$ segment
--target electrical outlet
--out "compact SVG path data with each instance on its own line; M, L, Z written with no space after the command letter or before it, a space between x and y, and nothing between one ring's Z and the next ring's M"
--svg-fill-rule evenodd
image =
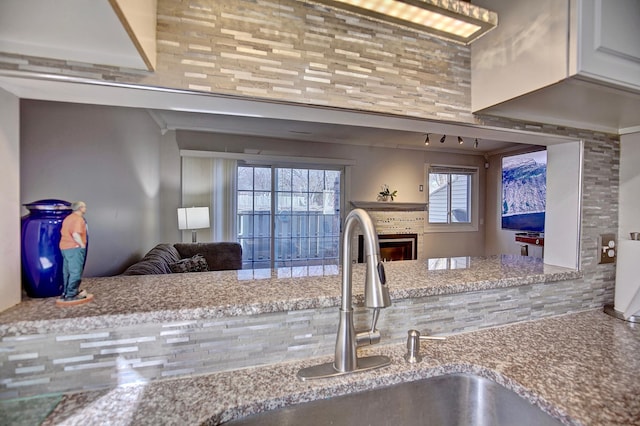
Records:
M599 264L614 263L616 258L617 252L617 246L616 241L615 234L601 234L599 237Z

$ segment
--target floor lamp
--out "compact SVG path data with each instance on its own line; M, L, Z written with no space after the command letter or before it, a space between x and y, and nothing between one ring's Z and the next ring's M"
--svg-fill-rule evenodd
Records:
M177 208L178 218L178 224L179 230L192 230L192 241L193 243L197 242L197 229L204 229L210 227L209 207L193 207L189 208Z

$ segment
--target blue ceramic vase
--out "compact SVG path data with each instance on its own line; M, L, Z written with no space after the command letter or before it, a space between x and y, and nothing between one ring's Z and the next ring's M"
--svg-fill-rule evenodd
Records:
M60 237L60 232L64 218L72 212L70 202L53 199L45 199L23 205L31 212L22 217L21 246L22 270L22 284L28 296L35 298L55 297L62 294L63 286L63 258L59 247Z

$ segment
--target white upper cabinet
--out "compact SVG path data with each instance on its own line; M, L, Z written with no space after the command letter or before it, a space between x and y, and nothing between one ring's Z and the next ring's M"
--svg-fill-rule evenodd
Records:
M581 128L612 133L630 133L640 130L640 23L640 0L540 0L535 2L524 0L483 0L474 2L498 13L499 26L472 45L472 112Z
M570 55L570 75L576 74L634 90L640 90L640 0L582 0L575 2L576 10L571 13L575 16L576 25L571 25L571 39L577 54Z

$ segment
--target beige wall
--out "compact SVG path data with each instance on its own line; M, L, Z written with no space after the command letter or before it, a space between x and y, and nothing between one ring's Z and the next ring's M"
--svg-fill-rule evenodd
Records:
M260 151L273 155L314 157L355 160L355 165L350 166L350 178L349 185L345 190L346 201L375 201L381 185L387 183L389 187L398 191L397 202L425 202L427 192L419 192L419 185L426 185L425 163L437 164L472 166L479 168L479 213L480 224L477 232L431 233L425 235L423 247L425 252L419 257L434 257L484 255L485 234L484 221L485 178L484 157L476 155L464 155L392 148L371 147L352 145L275 140L266 138L223 135L191 131L177 131L177 141L180 149L243 153L245 150Z
M0 272L0 311L20 302L21 292L19 284L21 278L20 267L20 221L19 174L20 170L19 117L19 99L6 91L0 89L0 170L2 170L2 176L0 182Z

